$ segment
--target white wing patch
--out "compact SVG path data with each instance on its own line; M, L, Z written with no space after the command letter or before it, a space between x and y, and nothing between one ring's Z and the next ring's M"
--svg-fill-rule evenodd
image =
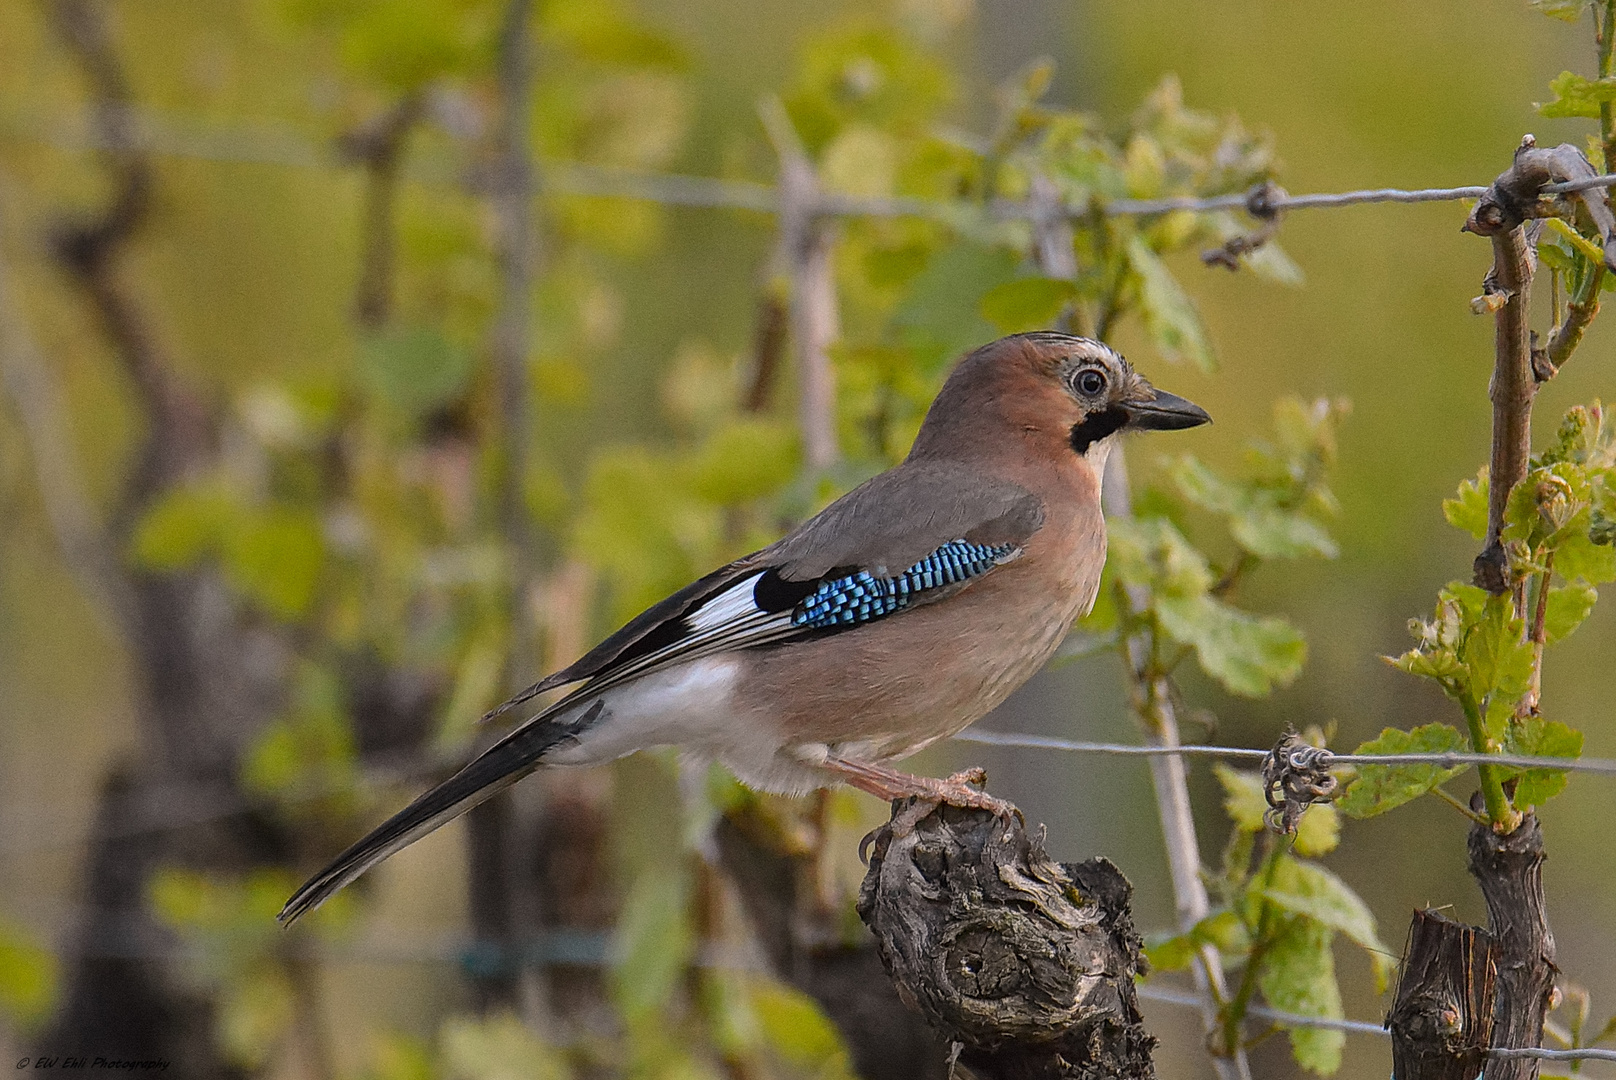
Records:
M753 593L761 572L733 584L706 602L685 619L689 633L664 647L621 665L586 682L565 700L593 694L650 670L715 654L764 644L799 633L802 629L792 624L790 611L772 613L758 609Z
M754 597L754 591L757 581L763 576L760 572L731 585L728 589L709 600L689 618L689 622L693 633L698 636L707 631L720 629L728 624L759 613Z

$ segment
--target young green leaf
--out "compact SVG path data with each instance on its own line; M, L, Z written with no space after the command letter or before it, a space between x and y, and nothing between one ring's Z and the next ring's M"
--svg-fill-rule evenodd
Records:
M1389 952L1380 940L1374 918L1368 907L1344 881L1323 867L1313 863L1294 859L1285 859L1278 865L1273 885L1262 890L1261 895L1270 903L1341 933L1367 951L1388 956Z
M1570 71L1564 71L1551 81L1550 86L1556 97L1550 102L1537 104L1538 114L1551 118L1599 118L1599 104L1616 101L1616 78L1589 79ZM1554 0L1558 9L1563 9L1565 0Z
M455 1016L445 1022L440 1038L445 1080L563 1080L570 1075L566 1060L558 1050L548 1045L513 1013L495 1013L485 1017Z
M631 888L614 935L612 947L612 993L625 1019L631 1024L655 1016L681 978L695 947L694 931L686 914L688 885L682 875L663 869L640 874Z
M1598 542L1587 532L1566 537L1555 549L1554 571L1568 580L1582 580L1594 585L1616 581L1616 547L1607 542Z
M1299 513L1267 508L1257 508L1247 512L1234 515L1230 521L1231 534L1249 552L1264 559L1296 558L1312 556L1333 559L1339 554L1339 549L1327 530L1313 518Z
M1540 717L1530 717L1509 727L1504 749L1509 753L1529 756L1577 758L1581 756L1584 738L1582 733L1559 721L1548 721ZM1564 789L1568 778L1566 772L1547 769L1533 769L1520 772L1514 799L1516 806L1541 805Z
M765 1041L787 1063L825 1080L850 1080L854 1077L848 1052L837 1027L826 1016L814 999L799 991L773 980L757 979L750 986L752 1005L760 1024Z
M1264 795L1261 777L1256 772L1236 769L1222 762L1216 762L1213 767L1214 774L1224 789L1225 795L1223 806L1238 830L1249 833L1259 833L1265 828L1265 816L1269 808Z
M1484 467L1474 479L1461 482L1455 498L1444 500L1442 507L1445 519L1453 526L1469 533L1477 540L1483 540L1487 534L1489 489L1488 470Z
M1349 817L1366 818L1378 815L1421 796L1463 771L1463 767L1444 768L1432 765L1358 765L1356 777L1334 806ZM1376 739L1361 744L1355 751L1359 754L1399 754L1461 752L1467 748L1465 736L1453 727L1438 722L1405 731L1386 727Z
M1193 646L1202 669L1232 693L1247 697L1260 697L1294 680L1300 672L1306 655L1306 643L1300 632L1283 618L1256 616L1232 607L1207 595L1181 598L1165 597L1158 600L1156 612L1162 626L1174 639Z
M8 923L0 923L0 1013L22 1028L31 1028L49 1015L57 992L59 972L54 954L31 938L19 928Z
M1343 1017L1331 946L1333 932L1326 924L1300 917L1289 922L1262 955L1258 973L1258 984L1271 1007L1305 1016L1338 1019ZM1305 1069L1326 1077L1339 1069L1345 1038L1344 1032L1331 1029L1297 1026L1286 1029L1295 1059Z
M1544 629L1546 642L1552 644L1570 635L1590 614L1598 597L1597 589L1580 580L1568 585L1550 587L1545 607Z
M1298 825L1293 847L1296 854L1307 857L1320 857L1334 850L1339 845L1340 829L1340 816L1335 806L1330 804L1315 804L1306 810Z
M1140 279L1141 307L1146 329L1164 356L1171 360L1188 359L1205 371L1214 370L1215 361L1211 346L1194 303L1166 266L1141 235L1129 238L1127 251L1130 265Z
M1547 16L1568 22L1577 22L1593 0L1529 0L1529 5Z
M1529 685L1533 662L1532 646L1523 640L1522 620L1515 617L1511 598L1506 595L1488 598L1481 618L1463 634L1457 657L1465 665L1469 694L1477 702L1495 695L1501 698L1515 699L1525 692Z

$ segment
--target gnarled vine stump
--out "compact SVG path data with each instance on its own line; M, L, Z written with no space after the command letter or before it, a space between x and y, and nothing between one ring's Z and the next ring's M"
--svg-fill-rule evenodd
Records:
M907 828L900 820L908 804L894 803L894 822L878 830L857 909L876 938L883 962L904 999L948 1039L960 1045L960 1063L989 1080L1154 1078L1151 1056L1155 1041L1142 1026L1133 977L1146 966L1128 908L1132 887L1110 862L1098 858L1082 864L1056 865L1019 823L1007 823L988 811L941 806Z

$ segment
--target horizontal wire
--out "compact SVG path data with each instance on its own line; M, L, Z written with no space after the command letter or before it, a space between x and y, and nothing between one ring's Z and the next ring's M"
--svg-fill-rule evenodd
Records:
M183 123L148 112L136 112L122 130L127 133L113 138L81 118L6 117L3 126L24 139L71 151L139 150L167 157L300 168L339 168L349 164L333 144L327 148L282 126L264 124L227 127ZM541 162L538 171L538 190L564 194L627 198L686 207L776 212L780 206L777 189L763 183L668 173L650 173L577 163ZM1108 216L1148 216L1181 211L1198 212L1260 209L1263 213L1381 203L1407 204L1480 198L1489 188L1477 186L1417 189L1379 188L1330 193L1285 194L1265 185L1246 191L1213 196L1110 200L1092 197L1055 208L1075 217L1098 211ZM874 197L819 193L815 209L827 215L882 218L921 217L947 221L986 209L993 217L1029 220L1048 213L1048 209L1020 200L995 200L985 205L902 197ZM426 164L416 155L406 173L413 179L446 184L464 176L439 160ZM1616 174L1606 174L1544 186L1542 194L1563 194L1616 186Z
M1292 1026L1324 1029L1386 1037L1391 1034L1380 1025L1370 1022L1311 1016L1259 1006L1247 1006L1246 1015ZM1136 993L1141 1000L1152 1001L1200 1009L1206 1001L1196 993L1164 987L1155 987L1146 983L1136 986Z
M1245 1013L1249 1017L1269 1020L1287 1026L1334 1030L1350 1033L1390 1037L1392 1033L1382 1025L1365 1021L1309 1016L1261 1006L1248 1006ZM1590 1047L1569 1049L1492 1047L1485 1050L1487 1056L1505 1059L1531 1059L1567 1061L1582 1060L1616 1061L1616 1050ZM1194 1008L1201 1008L1205 1002L1201 996L1190 992L1151 986L1147 983L1135 987L1139 999Z
M434 937L431 944L416 942L396 947L380 941L322 942L302 954L328 962L359 964L441 964L479 970L504 970L507 966L607 968L612 964L611 935L596 931L570 931L562 929L541 934L516 945L487 941ZM196 962L207 957L207 949L181 942L152 940L149 936L116 931L97 934L74 951L81 957L159 962ZM1244 1015L1284 1026L1341 1031L1389 1038L1391 1032L1373 1022L1301 1014L1252 1004ZM1487 1051L1491 1057L1557 1060L1616 1060L1616 1050L1601 1049L1493 1048ZM697 947L694 963L702 968L738 971L761 971L757 964L737 959L732 950L708 944ZM1141 1000L1199 1009L1204 999L1192 992L1146 983L1134 987Z
M1452 768L1484 764L1515 768L1544 769L1616 775L1616 760L1591 758L1583 759L1460 752L1392 754L1335 754L1325 750L1319 763L1326 767L1369 765L1429 765ZM1068 740L1031 734L968 730L952 737L957 741L1009 747L1053 749L1092 754L1132 756L1198 756L1237 759L1262 760L1270 755L1268 750L1207 745L1149 746Z
M166 799L150 800L165 804L160 812L136 813L100 836L122 838L206 823L255 810L269 810L278 804L307 802L343 793L342 787L322 785L272 797L251 798L221 793L202 796L201 805L194 805L197 792L188 790L176 807ZM1261 761L1270 753L1259 749L1205 745L1163 747L1080 741L1030 734L969 729L952 737L955 741L1012 748L1049 749L1102 755L1147 757L1171 755ZM1592 758L1580 759L1466 753L1341 755L1326 752L1325 767L1369 765L1426 765L1452 769L1483 764L1616 776L1616 760ZM73 837L63 837L58 815L37 815L51 823L48 840L17 836L15 821L0 843L0 861L39 852L80 847L92 839L93 828ZM453 764L445 759L425 762L413 768L370 769L357 786L370 790L434 776Z

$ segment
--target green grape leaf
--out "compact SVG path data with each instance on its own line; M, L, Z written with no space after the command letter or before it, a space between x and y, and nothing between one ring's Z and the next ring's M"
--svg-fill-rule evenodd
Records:
M1489 597L1481 618L1464 635L1458 651L1459 659L1466 669L1470 694L1473 700L1480 701L1495 694L1502 698L1518 698L1529 686L1533 660L1533 647L1522 640L1522 621L1514 616L1512 600L1507 596Z
M1444 516L1451 525L1469 533L1477 540L1485 539L1488 527L1488 509L1489 489L1488 470L1484 467L1475 478L1461 482L1456 498L1444 500L1442 507Z
M1583 580L1593 585L1616 581L1616 547L1608 543L1596 543L1588 533L1569 535L1555 549L1554 570L1567 580Z
M1188 968L1196 953L1204 946L1210 944L1226 957L1242 956L1249 951L1251 944L1249 934L1243 922L1235 912L1226 909L1211 913L1202 919L1186 933L1163 938L1147 946L1146 956L1154 970L1183 970Z
M1568 585L1551 587L1546 600L1544 626L1546 642L1552 644L1570 635L1590 614L1598 597L1597 589L1579 580Z
M796 476L799 463L798 440L794 425L761 417L730 420L709 435L692 462L692 490L697 496L719 505L741 504L780 491Z
M625 1020L631 1025L655 1018L681 979L696 947L694 931L687 916L688 885L683 875L669 869L654 869L639 875L630 889L612 941L612 987L614 999Z
M1463 767L1442 768L1436 765L1357 765L1357 776L1334 806L1347 816L1360 819L1378 815L1421 796L1463 771ZM1361 744L1355 752L1359 754L1399 754L1461 752L1467 749L1465 737L1453 727L1438 722L1405 731L1386 727L1376 739Z
M1410 674L1448 683L1462 676L1466 670L1453 651L1441 649L1429 652L1414 649L1394 657L1385 658L1394 666Z
M1169 464L1169 475L1181 494L1191 503L1214 513L1231 514L1244 509L1249 503L1248 492L1239 484L1228 480L1192 455L1183 455Z
M1214 763L1213 771L1225 791L1223 806L1238 830L1250 833L1259 833L1265 828L1265 816L1269 808L1264 795L1261 777L1256 772L1236 769L1222 762Z
M1342 934L1368 952L1390 955L1379 938L1375 920L1368 907L1346 883L1322 866L1294 859L1285 859L1279 865L1272 885L1260 891L1264 899L1289 912L1303 916Z
M1582 733L1559 721L1548 721L1540 717L1530 717L1509 727L1505 745L1506 752L1526 756L1580 758L1585 738ZM1562 791L1568 781L1566 772L1547 769L1532 769L1520 772L1514 799L1516 806L1534 805L1539 806Z
M444 1080L564 1080L572 1073L562 1052L545 1043L513 1013L497 1012L485 1017L455 1016L445 1021L440 1037Z
M1050 327L1063 309L1076 295L1076 287L1072 282L1060 279L1029 277L996 285L981 297L979 308L982 315L1006 335Z
M1590 6L1591 0L1529 0L1529 6L1552 18L1568 22L1575 22L1579 20L1583 12Z
M1340 816L1335 806L1328 804L1315 804L1307 808L1298 825L1294 841L1294 851L1299 855L1309 857L1320 857L1334 850L1339 845L1340 829Z
M1323 923L1309 919L1292 920L1263 953L1258 972L1258 984L1270 1007L1306 1016L1339 1019L1343 1016L1331 945L1333 931ZM1332 1075L1339 1067L1346 1034L1338 1030L1308 1027L1286 1028L1294 1057L1300 1066L1319 1075Z
M1293 558L1312 556L1334 559L1340 552L1326 528L1312 518L1300 513L1267 508L1234 515L1230 521L1230 529L1235 539L1250 553L1266 559Z
M132 543L134 559L142 565L157 570L177 570L187 568L213 552L233 528L242 511L224 488L215 484L179 486L166 492L150 506L136 528Z
M1146 329L1163 356L1170 360L1188 359L1204 371L1212 371L1216 365L1213 351L1195 304L1160 258L1141 235L1130 237L1127 250L1130 265L1140 280L1141 309Z
M465 392L472 376L475 360L472 352L453 343L437 330L425 327L406 327L392 330L368 340L360 352L357 370L362 385L374 396L397 411L409 415L421 415L452 401Z
M1156 612L1162 627L1176 640L1194 646L1200 666L1230 692L1245 697L1263 697L1277 685L1287 685L1300 673L1306 654L1306 643L1300 632L1282 618L1250 615L1204 594L1190 597L1158 597Z
M1616 101L1616 78L1589 79L1570 71L1564 71L1551 81L1550 88L1556 96L1553 101L1537 104L1538 114L1550 118L1599 118L1599 104Z
M1275 284L1296 288L1305 285L1305 275L1301 268L1278 243L1271 240L1259 247L1240 256L1241 263L1261 278Z

